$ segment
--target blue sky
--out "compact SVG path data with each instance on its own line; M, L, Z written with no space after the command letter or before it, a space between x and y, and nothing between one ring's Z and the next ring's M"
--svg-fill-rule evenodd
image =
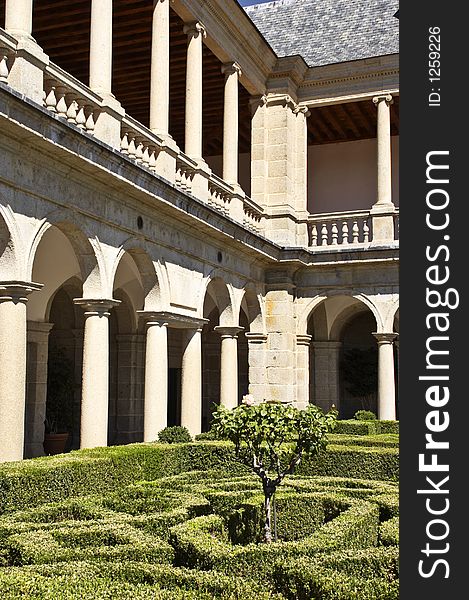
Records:
M266 2L271 0L238 0L242 7L243 6L248 6L252 5Z

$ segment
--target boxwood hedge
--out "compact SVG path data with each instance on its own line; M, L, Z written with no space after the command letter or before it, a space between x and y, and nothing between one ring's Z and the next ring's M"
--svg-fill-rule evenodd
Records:
M78 496L94 493L112 492L135 481L146 479L153 479L194 470L216 469L225 472L230 476L248 474L248 469L236 461L232 443L219 442L199 442L188 444L135 444L124 446L76 451L66 455L39 458L0 466L0 513L12 511ZM398 449L351 446L329 445L326 451L313 459L302 463L298 472L305 475L343 476L384 480L397 480L399 464Z
M7 599L99 598L226 599L311 598L342 600L395 599L398 585L394 558L398 536L398 510L397 493L398 449L392 446L380 447L378 435L356 443L356 438L337 435L324 453L302 465L299 475L288 478L276 495L276 518L280 542L269 545L255 543L263 518L260 481L236 462L230 442L199 442L188 444L143 444L75 452L68 455L0 466L0 597Z

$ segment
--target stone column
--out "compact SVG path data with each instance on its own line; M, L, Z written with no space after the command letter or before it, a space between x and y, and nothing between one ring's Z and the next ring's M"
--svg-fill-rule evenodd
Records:
M144 442L156 441L159 432L167 426L168 396L168 347L167 322L142 311L141 314L147 318L146 329L145 374L144 413Z
M224 101L223 163L223 178L227 183L234 184L238 184L238 148L239 126L238 103L238 83L241 70L238 63L232 62L222 65L222 72L225 76Z
M114 148L120 149L121 139L121 124L125 111L112 93L112 71L113 35L112 31L113 17L113 0L92 0L91 9L90 51L89 78L89 87L102 97L101 109L95 123L94 136Z
M89 87L95 92L104 96L111 95L112 77L112 23L113 11L112 0L92 0L91 5L90 53L89 76Z
M390 106L393 101L391 95L373 97L373 102L377 107L377 201L375 205L379 205L394 206L392 202L391 156L391 140L390 117Z
M150 129L154 132L163 136L167 136L169 131L169 107L170 75L169 71L170 59L169 51L170 45L170 23L169 4L170 0L153 0L152 38L151 61L150 113Z
M218 326L213 329L221 335L221 361L220 384L220 404L225 407L230 409L235 408L238 404L238 355L237 336L244 329L241 327L230 327Z
M298 407L302 409L306 408L309 403L309 371L310 367L309 363L310 345L312 337L313 336L305 334L303 335L297 335L297 359L296 363L297 371L297 375L296 379L297 383L297 395L296 402Z
M5 9L5 30L17 39L15 58L12 64L7 77L8 85L28 98L42 106L43 102L44 78L43 72L49 61L47 56L32 37L33 13L33 0L6 0Z
M0 462L21 460L23 456L24 438L26 376L27 338L27 316L26 305L28 295L43 286L30 283L16 281L0 283Z
M202 367L201 328L195 329L187 329L185 332L182 360L181 391L181 426L186 427L193 436L201 432L202 408Z
M391 153L391 140L390 107L393 101L391 95L381 95L373 98L373 102L377 107L377 200L371 209L371 213L373 225L373 243L389 242L394 240L394 217L395 207L392 201Z
M32 37L33 0L6 0L5 11L5 30L12 35L20 37Z
M25 440L24 451L25 459L44 455L43 443L44 439L47 392L48 354L48 346L49 334L53 326L51 323L28 321L27 326L27 377L26 400L25 429Z
M395 385L394 362L393 342L398 335L394 333L373 333L374 337L377 339L378 345L378 418L382 420L395 420L396 416L395 403Z
M121 302L108 299L74 299L75 304L81 305L85 311L83 358L82 393L80 435L80 448L89 448L107 445L108 429L109 379L109 310Z
M187 60L186 87L185 134L185 153L192 158L196 160L202 160L202 118L203 110L202 81L203 47L203 40L206 36L206 31L203 25L199 22L194 22L184 26L184 32L188 37Z

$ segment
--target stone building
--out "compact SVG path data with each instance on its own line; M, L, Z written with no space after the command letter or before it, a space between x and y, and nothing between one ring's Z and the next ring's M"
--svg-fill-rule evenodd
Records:
M397 2L390 0L279 0L244 9L234 0L0 0L0 461L42 455L49 374L60 354L71 368L72 448L153 440L166 424L185 424L193 435L208 428L213 402L233 406L249 391L255 398L339 408L343 417L368 404L384 419L396 418L395 386L398 328L398 77ZM348 350L360 351L374 367L377 390L365 399L353 394L343 370Z

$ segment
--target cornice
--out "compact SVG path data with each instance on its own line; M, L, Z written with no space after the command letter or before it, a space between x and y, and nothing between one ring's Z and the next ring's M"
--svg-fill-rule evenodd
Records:
M183 19L187 20L190 14L192 20L201 20L207 27L207 43L209 47L211 41L223 51L218 53L218 58L223 62L235 61L241 65L245 82L249 88L250 93L256 94L265 92L265 83L277 60L277 56L249 18L240 7L236 7L242 12L242 17L236 14L230 15L230 3L225 0L172 0L173 8ZM222 41L229 40L234 51L231 55L222 42ZM217 31L213 26L214 22L217 26ZM217 49L211 48L215 54Z
M346 82L349 81L355 81L371 79L375 79L385 77L394 76L392 75L399 76L399 69L393 69L391 70L385 70L377 72L372 73L368 73L352 76L340 77L328 79L319 80L303 81L301 88L322 87L328 85Z

